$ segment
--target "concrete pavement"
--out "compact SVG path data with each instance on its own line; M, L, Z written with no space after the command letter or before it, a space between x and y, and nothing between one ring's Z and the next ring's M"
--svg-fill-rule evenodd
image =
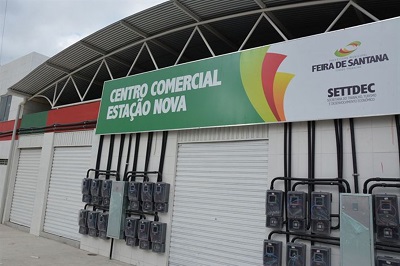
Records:
M0 224L0 266L62 266L66 265L103 266L107 265L110 266L127 266L128 264L109 259L102 256L93 254L56 241L41 237L38 237L22 231Z

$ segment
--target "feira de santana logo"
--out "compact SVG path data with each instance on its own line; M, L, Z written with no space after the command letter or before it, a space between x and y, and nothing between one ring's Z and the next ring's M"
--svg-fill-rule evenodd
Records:
M248 97L251 103L259 115L265 122L286 121L284 109L284 99L286 90L290 82L294 76L294 74L278 72L278 69L287 56L282 54L274 53L268 53L269 46L267 46L242 52L240 59L240 70L243 86Z
M334 54L338 57L344 57L349 55L353 53L361 44L361 42L359 41L354 41L350 43L343 48L341 48L335 51Z

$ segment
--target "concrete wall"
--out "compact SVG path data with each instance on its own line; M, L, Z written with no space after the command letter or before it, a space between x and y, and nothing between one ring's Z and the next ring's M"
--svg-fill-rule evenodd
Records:
M26 55L0 67L0 95L8 94L7 93L8 88L15 84L37 67L49 58L36 52L33 52L27 55ZM22 98L17 96L13 96L11 103L10 111L9 116L9 120L15 119L19 104L22 100Z

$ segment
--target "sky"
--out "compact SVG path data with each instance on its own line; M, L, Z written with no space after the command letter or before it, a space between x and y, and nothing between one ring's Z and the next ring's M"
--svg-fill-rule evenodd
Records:
M35 52L51 57L74 43L95 32L113 23L140 11L166 1L167 0L0 0L0 66L8 63L20 57L30 53Z

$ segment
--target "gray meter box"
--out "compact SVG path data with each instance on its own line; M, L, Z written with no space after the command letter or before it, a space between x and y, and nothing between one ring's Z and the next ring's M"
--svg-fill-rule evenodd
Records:
M107 232L107 236L112 238L119 239L124 239L125 220L126 216L127 194L127 182L121 181L114 181L112 186L111 195L109 214Z
M283 224L283 198L284 192L279 190L268 190L266 194L266 226L270 228L282 228Z
M286 253L286 257L287 265L305 266L306 264L306 246L305 244L293 243L287 243L286 247L287 247Z
M282 242L280 241L268 240L264 240L263 251L263 265L266 266L280 266L282 263Z
M287 194L287 205L288 227L289 231L301 232L305 232L307 229L307 195L305 192L293 191L289 191Z
M313 266L331 266L331 248L315 246L313 246L312 248L311 246L310 261L310 265Z
M311 206L311 231L316 234L329 235L331 231L331 193L327 192L311 192L311 198L310 202Z
M374 200L375 220L377 239L382 241L386 241L397 242L399 239L399 217L398 202L397 195L377 194L373 196Z
M374 266L375 264L374 241L372 206L372 195L343 193L340 196L340 242L341 266L365 265Z

